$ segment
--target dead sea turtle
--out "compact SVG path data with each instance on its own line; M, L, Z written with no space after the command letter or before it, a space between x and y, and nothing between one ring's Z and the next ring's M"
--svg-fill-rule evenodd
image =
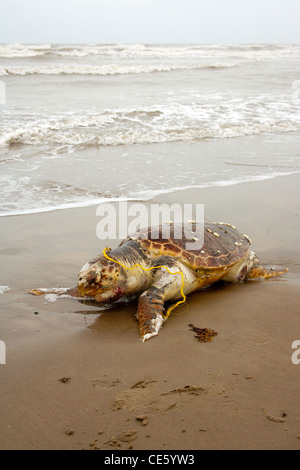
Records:
M79 273L77 288L68 290L69 295L79 297L92 297L95 301L108 303L116 301L122 297L133 298L138 298L138 306L136 316L140 325L140 331L143 341L157 335L164 321L168 317L165 313L165 302L176 301L195 291L209 286L219 280L230 282L241 282L249 279L266 278L277 276L287 271L287 268L267 268L262 266L254 252L250 250L251 241L248 236L240 234L234 226L224 223L206 223L204 227L204 242L200 249L186 250L186 243L192 240L187 238L185 234L198 228L193 224L184 224L180 227L181 237L174 236L174 229L178 230L178 226L173 225L169 237L165 238L165 232L162 225L154 229L150 227L141 230L131 235L116 248L109 251L108 256L104 253L88 262ZM40 294L45 292L33 290L32 294Z

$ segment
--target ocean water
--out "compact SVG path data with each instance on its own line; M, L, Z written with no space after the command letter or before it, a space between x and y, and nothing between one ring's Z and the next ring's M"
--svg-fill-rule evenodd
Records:
M31 45L4 45L0 46L0 216L16 215L97 204L104 201L122 199L145 200L156 195L191 187L223 186L300 172L300 72L299 67L300 45L105 45L95 44L75 45L51 44Z

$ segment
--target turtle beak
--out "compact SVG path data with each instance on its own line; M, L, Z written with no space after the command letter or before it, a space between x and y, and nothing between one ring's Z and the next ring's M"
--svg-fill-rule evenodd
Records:
M99 284L101 280L101 273L100 269L96 266L85 265L80 272L78 278L78 291L82 297L87 296L92 296L92 297L96 296L99 292L100 287Z

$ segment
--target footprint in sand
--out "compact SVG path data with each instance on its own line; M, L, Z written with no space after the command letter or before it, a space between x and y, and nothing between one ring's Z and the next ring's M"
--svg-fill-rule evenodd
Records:
M108 390L112 388L113 387L115 387L121 383L121 380L117 378L112 380L107 378L104 376L103 378L95 379L92 380L92 387L98 389L104 389Z
M125 431L120 433L116 436L110 436L112 437L108 440L103 443L111 447L121 447L123 444L130 443L137 439L138 435L137 436L137 432L134 428L134 430Z
M161 394L163 397L163 395L167 395L175 393L180 393L178 394L186 393L192 395L199 395L202 393L207 391L207 388L202 386L185 385L187 386L177 388Z
M150 378L145 379L137 382L128 389L119 393L116 397L112 407L113 410L125 409L131 411L133 411L147 407L156 403L157 399L157 394L156 390L157 380Z
M143 410L161 411L163 412L176 411L182 408L181 402L185 401L185 397L191 397L200 395L207 392L207 388L199 385L187 385L169 390L165 392L160 392L158 389L160 384L154 378L146 378L137 382L128 389L123 391L117 395L112 406L113 411L122 409L130 411ZM178 399L174 400L174 396L178 395Z
M263 333L255 334L256 333L248 335L243 335L246 341L251 344L259 346L262 345L270 344L270 336L266 334Z

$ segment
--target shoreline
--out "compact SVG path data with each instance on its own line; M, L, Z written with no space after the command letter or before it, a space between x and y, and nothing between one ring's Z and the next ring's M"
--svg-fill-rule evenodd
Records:
M275 280L234 285L217 285L203 292L190 295L186 304L173 312L158 336L142 344L139 338L138 325L134 317L136 304L119 304L111 311L71 299L60 299L53 303L25 294L26 290L37 287L72 287L76 282L78 270L107 244L96 237L96 207L80 208L21 216L0 217L0 225L3 243L0 252L0 284L11 289L0 295L1 317L1 338L7 345L7 360L5 365L0 365L1 391L0 449L99 449L103 450L148 449L167 450L230 449L300 449L300 439L298 390L300 383L298 367L291 360L293 340L299 339L300 271L300 251L299 244L300 222L299 173L294 175L224 187L184 190L158 196L144 203L201 203L205 205L205 219L215 221L229 221L251 237L254 249L265 264L272 263L290 267L289 273ZM187 326L191 323L200 328L212 328L219 333L210 344L199 344Z
M143 202L147 205L156 198L166 197L188 191L200 190L207 190L217 188L223 188L251 183L255 183L265 181L276 179L282 177L286 177L298 175L300 171L283 172L266 175L253 176L253 179L247 179L223 181L217 181L208 185L190 186L179 188L172 188L165 190L158 190L158 193L144 199L139 198L138 196L134 197L122 197L101 198L94 200L73 203L69 203L41 208L31 209L21 212L0 213L0 217L10 217L32 215L58 211L62 211L75 209L84 209L97 206L101 204L109 203L128 202ZM152 191L148 190L149 194Z

